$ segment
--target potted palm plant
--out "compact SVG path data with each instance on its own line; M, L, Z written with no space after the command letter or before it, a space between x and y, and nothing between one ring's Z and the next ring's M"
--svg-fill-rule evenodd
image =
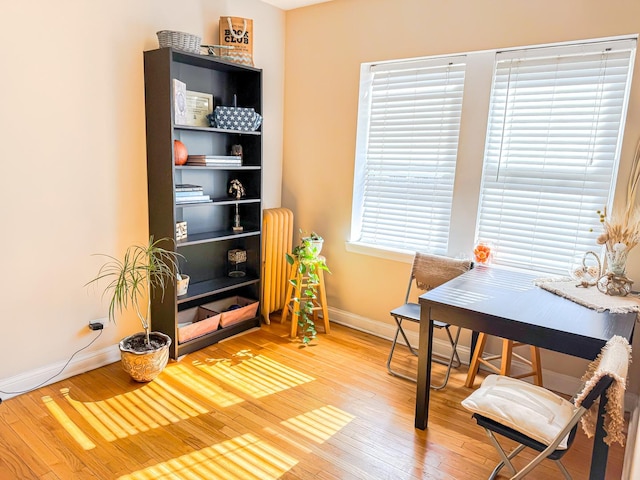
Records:
M305 283L306 287L301 290L301 298L296 299L300 309L297 313L298 317L298 323L302 336L302 340L305 345L316 337L315 323L313 319L313 310L315 306L315 301L317 297L317 288L319 281L318 271L322 270L330 272L326 264L325 258L319 255L324 239L314 232L309 235L302 235L300 244L294 247L291 254L286 253L286 259L289 264L293 266L297 261L297 267L300 277L305 277L309 280ZM289 281L296 287L296 278Z
M122 259L103 254L97 254L108 259L100 268L97 275L87 285L104 281L108 282L103 291L103 297L110 294L109 319L115 323L116 312L120 313L131 307L135 311L144 331L125 337L119 344L123 368L137 382L147 382L153 380L164 368L168 361L171 338L161 332L150 332L151 297L154 293L164 296L167 285L173 282L178 271L178 253L161 247L161 243L172 241L167 238L155 240L152 235L146 245L132 245L127 248Z

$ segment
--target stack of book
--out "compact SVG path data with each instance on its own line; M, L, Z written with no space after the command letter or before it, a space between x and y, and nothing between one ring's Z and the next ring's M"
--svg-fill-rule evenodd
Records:
M195 203L203 203L212 202L212 201L209 195L204 195L202 186L190 184L176 184L175 189L176 200L176 204Z
M207 155L189 155L187 160L186 165L197 166L207 166L230 167L238 167L242 165L242 160L240 156Z

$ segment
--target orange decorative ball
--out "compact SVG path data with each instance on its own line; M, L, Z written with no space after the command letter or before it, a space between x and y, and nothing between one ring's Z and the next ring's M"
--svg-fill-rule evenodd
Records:
M188 152L186 146L182 142L178 140L174 140L174 161L175 165L182 165L186 164L188 157Z

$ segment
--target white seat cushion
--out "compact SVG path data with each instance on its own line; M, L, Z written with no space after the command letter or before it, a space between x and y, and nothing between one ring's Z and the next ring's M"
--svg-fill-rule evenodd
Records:
M498 375L490 375L483 381L482 386L461 402L465 408L518 431L543 444L549 445L564 428L568 423L576 410L573 404L550 391L542 387L536 386L520 380ZM557 449L567 449L567 435L559 445Z

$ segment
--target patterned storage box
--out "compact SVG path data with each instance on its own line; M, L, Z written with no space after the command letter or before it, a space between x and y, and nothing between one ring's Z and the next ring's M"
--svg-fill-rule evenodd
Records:
M224 129L243 131L254 131L258 129L263 121L261 115L256 112L254 108L248 108L224 106L219 106L215 108L213 116L213 123L210 115L209 117L211 126Z

